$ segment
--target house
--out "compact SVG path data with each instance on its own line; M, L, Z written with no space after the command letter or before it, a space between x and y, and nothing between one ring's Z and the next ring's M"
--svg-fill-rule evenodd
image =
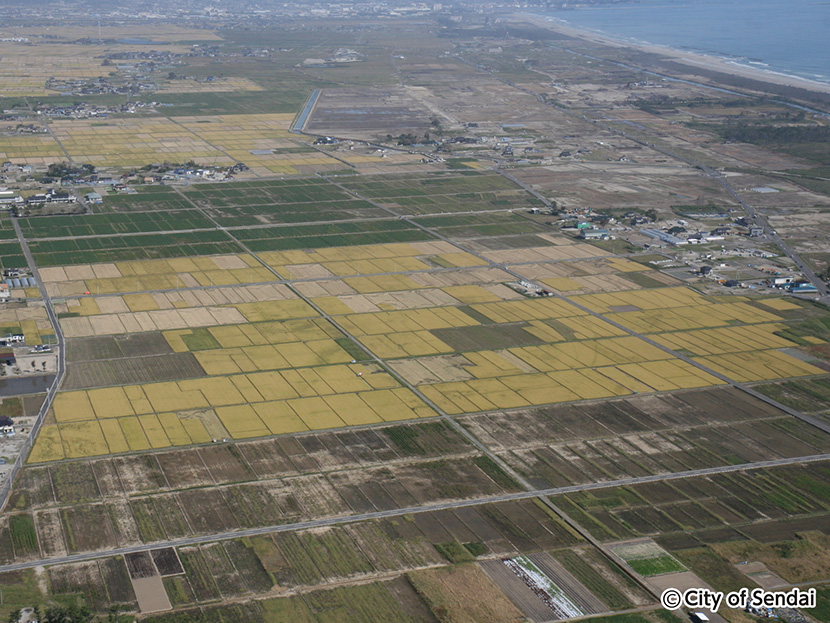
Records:
M7 283L0 283L0 300L5 300L9 299L11 295L11 291Z
M22 334L8 334L4 338L0 338L0 346L8 346L16 344L22 344L25 340L25 336Z
M639 232L651 238L657 239L663 242L676 246L689 244L689 240L682 239L662 231L655 229L645 229Z
M89 203L98 204L102 203L103 198L102 195L96 192L90 192L85 195L85 198Z
M749 229L749 236L752 237L758 237L763 235L764 231L763 227L759 226L750 226Z
M47 194L43 193L37 193L27 198L26 202L31 205L35 205L44 204L49 200Z
M809 283L799 283L793 285L789 290L793 293L814 293L819 291L816 286Z
M14 434L14 425L12 419L6 416L0 416L0 434Z
M588 240L607 239L609 234L607 230L603 229L582 229L580 232L580 238Z
M15 204L23 203L23 198L15 192L10 190L5 189L0 191L0 206L11 206Z
M710 266L701 266L698 271L700 275L707 275L711 273L712 269Z

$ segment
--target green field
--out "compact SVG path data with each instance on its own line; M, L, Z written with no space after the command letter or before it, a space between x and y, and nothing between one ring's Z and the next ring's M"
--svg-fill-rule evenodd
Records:
M240 252L239 246L225 233L214 229L190 233L150 234L143 234L131 236L113 236L51 241L33 241L30 246L38 265L43 266L107 262L125 260L135 260L219 254Z
M397 220L376 220L359 222L322 224L250 229L233 231L235 235L254 252L327 247L421 241L432 239L431 235L403 221Z
M129 233L156 232L193 229L210 229L214 227L212 222L196 209L182 210L157 211L128 214L100 214L69 216L56 216L20 219L20 224L27 238L98 236L113 236Z

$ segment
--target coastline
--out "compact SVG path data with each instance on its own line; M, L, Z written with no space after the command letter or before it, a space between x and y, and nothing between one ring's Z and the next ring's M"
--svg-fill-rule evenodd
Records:
M568 36L612 47L631 48L662 56L670 60L696 68L707 70L781 86L802 89L818 93L830 94L830 84L780 72L770 69L741 64L732 59L718 57L713 55L676 49L667 46L629 41L577 27L557 19L528 13L512 13L507 17L512 20L523 21Z

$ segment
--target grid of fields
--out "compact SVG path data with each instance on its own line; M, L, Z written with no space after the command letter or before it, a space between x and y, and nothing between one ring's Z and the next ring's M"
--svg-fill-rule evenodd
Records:
M404 382L451 415L718 385L719 379L562 300L501 297L496 284L424 288L405 273L360 276L361 269L382 273L398 262L397 270L429 273L430 258L439 258L480 271L478 258L461 253L443 253L451 244L425 243L318 249L313 257L328 275L352 275L320 282L344 284L352 294L310 297L360 344L360 349L293 292L283 289L233 289L241 299L184 297L176 292L83 298L67 308L76 316L62 320L67 337L114 335L138 331L162 331L171 353L191 353L194 378L61 393L53 407L53 422L43 430L31 460L38 461L198 443L219 437L242 438L436 415ZM700 315L733 331L734 341L691 334L689 339L712 350L717 343L732 357L737 344L747 344L738 354L752 359L753 380L817 374L822 370L777 350L795 344L777 334L783 326L770 311L754 315L748 302L712 302L682 287L639 291L635 298L624 292L609 302L581 296L590 305L624 303L658 311L712 307ZM207 287L215 274L236 283L269 278L269 274L248 255L43 269L48 288L92 288L114 293L144 283L164 289L185 281ZM419 309L397 309L355 313L358 297L405 296L436 290ZM271 253L263 258L289 277L307 267L308 252ZM366 350L387 361L395 377L372 365L348 363ZM74 376L81 387L100 387L99 373L91 366L86 381ZM734 327L736 316L745 323Z
M26 495L17 498L14 507L36 518L39 541L44 551L90 551L120 544L147 542L238 528L265 526L327 516L336 517L439 501L518 491L517 485L490 460L480 455L454 430L442 422L385 425L370 430L344 431L147 453L142 456L114 457L29 467L22 481ZM8 547L8 532L0 527L0 561L30 556ZM89 525L84 519L103 510L101 522ZM566 530L559 539L573 539Z
M127 233L154 232L174 230L205 229L213 226L210 220L196 210L169 210L136 214L98 214L86 215L82 218L71 216L59 216L44 218L28 218L18 220L27 238L110 236Z
M8 50L12 55L3 54L4 61L0 70L0 94L7 97L34 96L56 95L55 90L48 90L45 85L50 78L67 80L97 77L105 73L101 66L102 60L88 55L84 56L62 55L60 49L52 48L53 54L14 55L14 50Z
M186 162L190 160L226 165L235 163L232 159L187 129L168 119L167 118L117 119L102 121L81 120L55 121L50 124L51 130L69 154L78 161L99 166L135 167L163 160L174 162Z
M0 528L0 561L27 560L41 552L52 554L88 551L263 524L392 508L438 500L464 498L482 491L491 494L516 491L516 484L444 422L390 426L353 432L328 433L147 454L143 457L117 457L27 468L13 514L15 533ZM492 571L493 557L528 555L568 591L588 600L590 612L608 612L649 603L647 594L618 572L537 501L521 500L420 514L404 521L395 518L291 533L262 535L248 539L129 554L120 566L117 559L52 567L48 573L52 593L83 591L94 608L115 597L134 608L143 600L132 580L157 576L172 605L182 607L299 588L310 589L347 578L414 572L409 580L430 604L428 595L458 590L460 581L483 583L500 612L528 612L534 602ZM283 602L267 608L306 608L305 601ZM397 616L389 603L379 610L379 616ZM483 564L467 564L461 576L453 563L474 563L479 556ZM31 540L21 541L21 525L31 530ZM91 515L102 516L92 529ZM402 586L392 592L400 599ZM377 591L370 582L364 590ZM487 613L491 605L475 612Z
M403 214L414 215L453 212L480 211L518 208L541 207L541 202L500 175L489 173L468 172L463 174L435 175L386 175L381 178L372 176L341 181L345 187L369 199L379 201Z
M343 163L317 150L287 131L294 114L271 114L175 117L149 116L126 118L49 120L50 134L0 137L0 156L16 164L42 165L70 158L77 162L99 166L130 168L166 161L176 163L194 162L222 166L242 162L247 164L255 175L293 175L343 169ZM0 74L0 91L3 86Z
M827 464L820 464L786 467L735 474L691 478L669 483L654 483L565 496L557 499L557 504L578 520L599 539L614 540L662 534L668 543L674 533L685 533L689 548L711 539L724 541L748 537L765 541L777 541L793 538L798 530L818 529L827 532L827 501L820 493L828 484Z
M753 289L721 290L686 273L672 249L642 251L617 230L611 240L588 242L564 225L577 209L665 213L679 195L733 209L733 198L686 164L673 161L604 127L602 109L638 122L652 113L616 105L640 97L630 85L636 70L583 60L561 72L548 59L573 53L534 43L536 25L505 26L502 54L470 53L468 33L487 46L493 30L458 23L436 38L428 21L370 18L367 28L275 26L277 15L262 14L254 28L176 29L150 19L96 37L96 27L58 27L29 43L0 41L0 95L38 94L51 76L65 82L51 91L82 90L89 80L140 86L128 100L159 104L85 119L55 118L34 97L9 99L0 155L14 163L95 165L103 176L151 174L159 163L190 167L242 163L227 181L203 184L190 175L102 190L103 202L76 216L28 216L19 221L61 325L67 369L0 517L0 617L19 605L79 603L103 617L110 606L147 623L346 623L510 623L597 617L597 623L683 623L653 597L656 588L703 582L717 590L819 583L821 619L830 603L826 572L830 565L830 439L823 430L830 390L830 315L819 304ZM32 360L34 344L55 342L45 302L30 288L0 311L0 334L24 331ZM555 76L601 76L610 88L559 90L573 112L588 101L587 116L567 114L531 91ZM418 145L382 148L382 124L395 133L478 136L477 146L457 138L441 157ZM309 126L355 140L322 141L291 131L298 106L312 89L325 89ZM0 268L24 263L10 219L0 213ZM0 414L32 419L42 395L0 401ZM747 117L743 100L700 108L707 114ZM522 154L506 169L489 147L503 139ZM338 55L356 49L360 60L321 67L304 59ZM18 113L37 108L43 132L15 125ZM124 95L88 93L90 104L117 105ZM797 413L760 398L745 383L802 411ZM687 82L669 87L696 103L696 86ZM506 58L519 51L543 73ZM5 366L6 377L26 383L26 375ZM481 127L468 116L484 104ZM519 93L507 76L528 79ZM44 98L67 105L80 95Z
M195 232L156 233L131 236L115 235L103 237L80 238L57 240L33 240L30 247L37 263L44 266L69 265L80 263L94 263L121 260L159 258L174 258L239 252L239 247L225 232L214 230L203 230Z
M81 352L31 456L32 462L201 443L216 438L238 439L448 414L452 416L723 385L718 377L658 347L673 349L716 372L745 382L824 374L824 370L786 351L799 345L786 336L788 306L774 300L755 302L745 297L713 298L674 284L646 266L558 234L531 230L535 223L519 215L487 211L493 205L464 195L468 191L504 193L515 202L533 198L498 174L451 174L343 177L337 184L318 178L196 185L181 191L193 209L177 210L182 194L158 189L135 197L152 208L72 219L60 217L22 221L39 264L73 264L40 269L48 292L68 299L59 310L71 352ZM420 228L407 219L381 218L369 199L388 206L402 197L427 196L485 210L482 216L423 216ZM571 298L528 298L507 285L516 278L492 263L509 265L557 291L578 293ZM477 248L477 255L452 242L477 234L489 241L499 230L528 241L529 246ZM122 335L145 340L134 356L105 363L111 349L121 350ZM201 209L229 224L227 232L211 228ZM68 232L65 240L39 239L57 226ZM123 261L134 253L171 259ZM255 254L241 253L231 233ZM655 345L624 329L648 335ZM434 238L432 228L450 240Z
M0 136L0 157L16 164L38 166L46 165L66 159L65 155L57 141L52 136L45 134L24 136Z
M701 469L726 463L736 465L773 459L822 454L829 448L827 438L807 424L792 419L783 412L730 387L572 405L563 405L502 413L490 413L461 417L460 421L509 465L538 487L549 488Z
M289 175L327 169L341 168L336 160L298 140L288 130L294 114L271 114L267 115L236 115L209 117L179 117L175 120L195 135L215 146L235 160L246 163L256 173L267 175Z

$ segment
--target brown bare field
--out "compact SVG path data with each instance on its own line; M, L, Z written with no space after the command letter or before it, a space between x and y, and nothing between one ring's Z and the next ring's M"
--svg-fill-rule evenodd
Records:
M815 532L805 532L801 537L792 543L790 556L781 556L779 549L774 545L749 541L745 543L720 543L712 546L717 553L730 562L734 564L748 560L763 563L769 569L788 582L795 583L810 581L824 577L830 563L830 535Z
M496 482L471 459L477 455L458 435L440 423L419 426L408 425L338 434L313 435L156 453L133 457L117 457L26 469L21 482L27 483L27 496L18 499L38 514L37 526L44 551L89 551L169 538L320 517L396 508L443 499L459 499L516 489L506 481ZM50 510L61 504L59 525ZM89 518L100 513L98 522Z
M499 623L518 622L523 620L522 614L477 565L469 564L450 568L413 572L409 574L409 578L418 593L430 606L434 612L440 611L456 623ZM470 595L487 595L487 599L470 599Z
M671 396L646 396L599 403L469 416L461 419L474 434L514 467L532 475L532 482L544 487L693 469L722 464L725 456L747 461L826 452L828 445L797 422L759 401L730 389L678 393Z

